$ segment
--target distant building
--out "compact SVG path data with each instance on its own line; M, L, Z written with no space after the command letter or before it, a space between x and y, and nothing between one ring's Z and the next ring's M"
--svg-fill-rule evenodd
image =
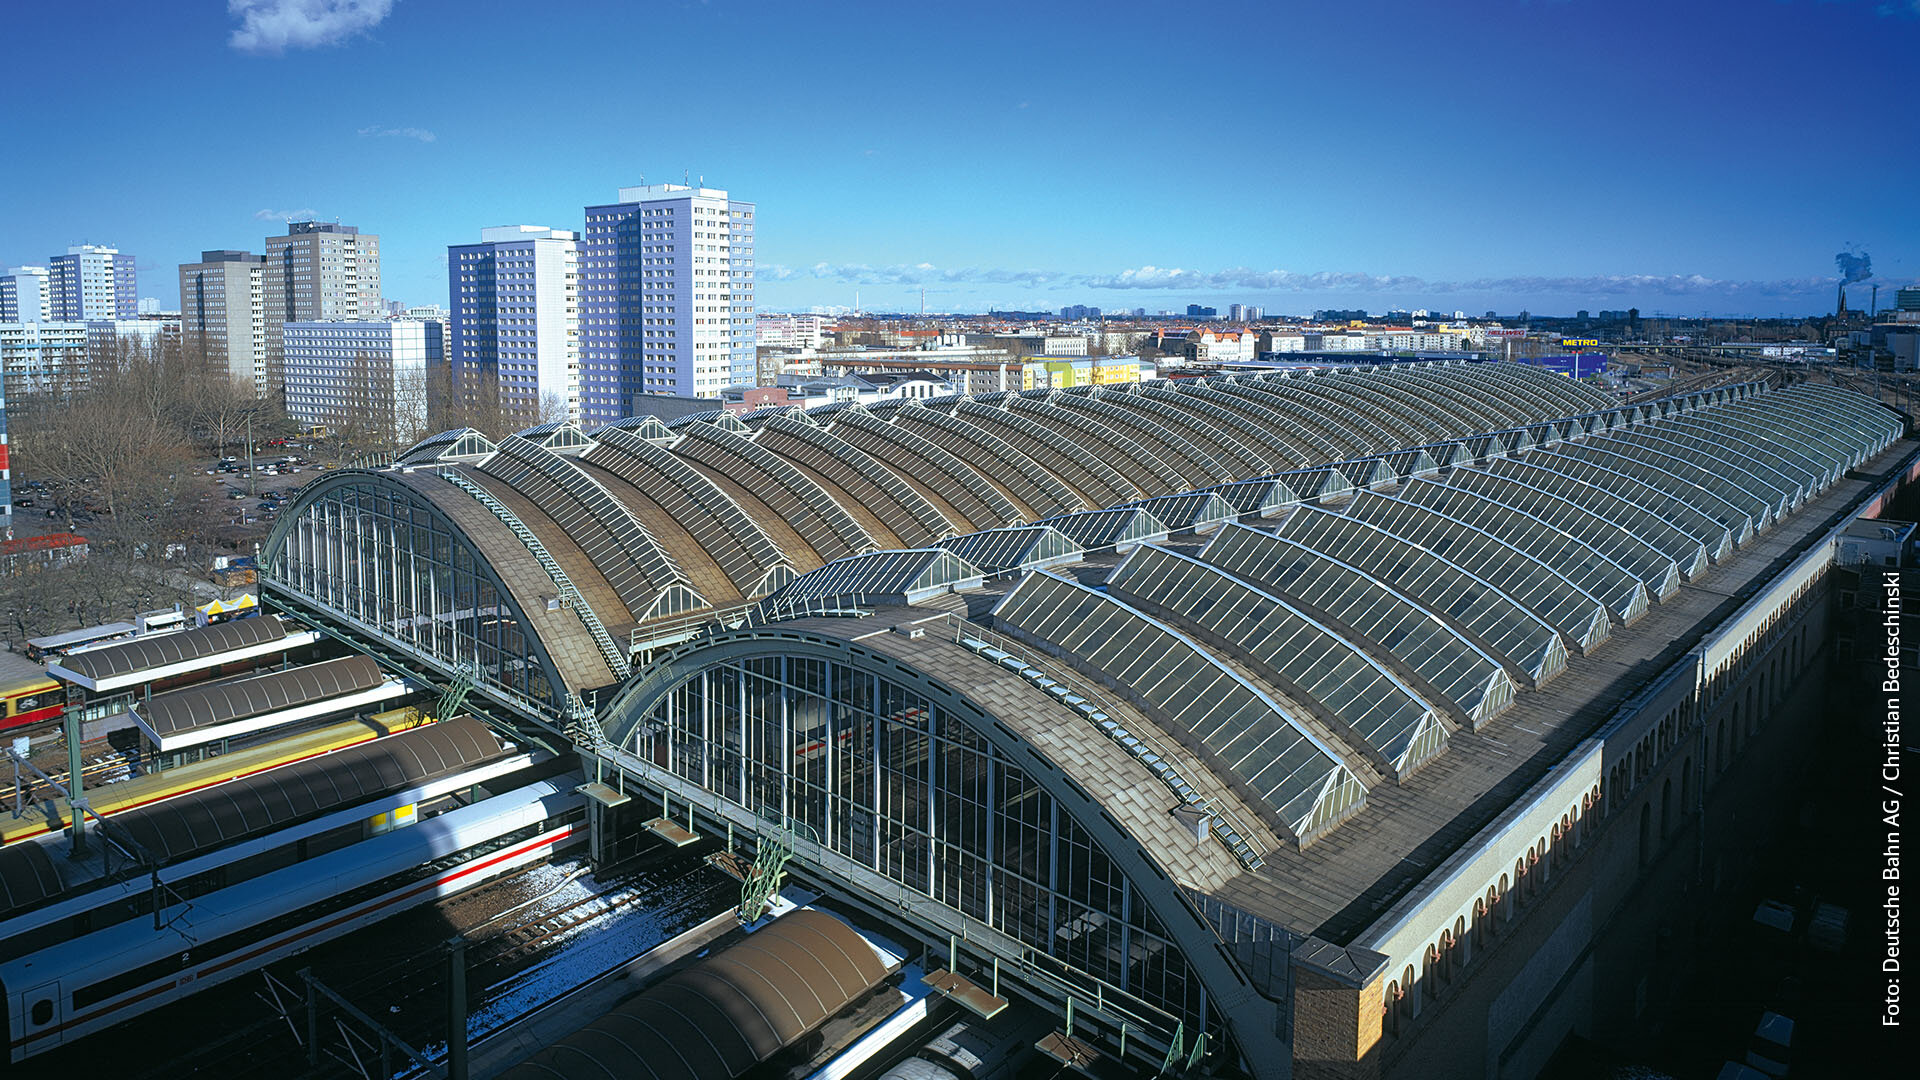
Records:
M1140 360L1134 356L1108 357L1033 357L1022 365L1022 389L1062 389L1086 385L1100 386L1135 383L1141 380Z
M1083 305L1071 305L1060 309L1060 318L1068 320L1091 320L1101 318L1102 312L1100 308Z
M1260 332L1256 340L1257 351L1264 353L1268 352L1283 353L1304 351L1307 347L1307 333L1297 328L1285 328Z
M580 234L543 226L521 225L482 228L480 243L448 247L449 296L448 348L453 393L472 402L489 386L496 388L500 409L532 425L543 419L580 418Z
M1170 351L1181 352L1191 364L1215 364L1251 362L1257 358L1259 336L1251 331L1217 331L1205 329L1197 329L1188 333L1184 340L1171 343Z
M817 349L822 346L832 319L820 314L780 314L758 313L756 317L756 345L761 348Z
M62 392L84 389L90 382L87 324L68 322L32 322L28 323L0 323L0 372L4 372L4 392L7 399L16 401L32 392Z
M1217 309L1210 306L1203 306L1196 304L1189 304L1185 312L1188 318L1205 318L1209 319L1217 317Z
M0 323L19 322L48 322L53 320L50 272L48 268L35 266L19 266L8 269L5 275L0 277Z
M0 378L0 538L12 540L12 514L11 479L8 435L7 431L5 380Z
M871 405L893 400L924 400L956 393L952 379L931 371L904 371L900 372L874 372L833 376L781 376L773 387L735 387L722 394L726 409L731 412L747 412L766 407L789 405L811 408L832 404L852 404Z
M1246 309L1244 305L1238 303L1234 303L1229 306L1228 320L1235 323L1245 321L1246 315L1245 316Z
M998 335L990 339L989 343L1005 350L1015 357L1044 356L1086 356L1089 350L1087 338L1083 335L1026 333L1013 335Z
M268 394L264 282L265 256L234 250L203 251L199 262L179 266L182 343L187 356L226 371L230 379L251 388L257 398Z
M85 324L90 366L97 366L103 358L115 357L117 350L149 351L166 338L178 338L181 331L181 323L176 319L146 318L88 320Z
M581 251L580 409L582 421L600 425L623 417L634 394L668 394L683 397L712 397L731 384L752 384L756 374L753 253L755 207L720 190L669 183L620 188L618 203L585 208L586 230Z
M1920 286L1900 288L1895 295L1895 305L1897 310L1909 312L1920 311Z
M53 256L50 261L51 318L62 321L83 321L93 319L133 318L138 314L137 280L134 257L110 247L79 245L69 248L66 254Z
M356 226L308 221L288 223L286 235L265 238L265 268L263 276L265 365L268 397L285 394L281 327L291 322L374 320L382 315L379 236L360 233Z
M368 425L374 432L390 436L394 446L406 445L428 433L428 392L437 368L445 361L441 349L442 325L432 320L397 319L378 321L317 321L285 323L283 330L284 366L288 417L304 424L346 430Z

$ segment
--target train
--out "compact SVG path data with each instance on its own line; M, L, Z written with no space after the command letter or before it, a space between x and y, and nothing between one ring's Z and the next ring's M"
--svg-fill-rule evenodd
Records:
M0 686L0 731L59 721L63 714L66 697L65 686L52 678L38 676L12 681Z
M411 706L325 726L134 779L90 789L87 794L90 810L101 817L149 806L242 778L358 746L383 736L404 732L431 721L417 708ZM20 817L0 814L0 848L67 828L64 800L40 803Z
M578 777L556 775L456 808L155 911L153 917L118 922L0 961L0 991L7 1063L14 1065L364 927L406 909L460 892L531 865L585 840L585 800L573 790Z

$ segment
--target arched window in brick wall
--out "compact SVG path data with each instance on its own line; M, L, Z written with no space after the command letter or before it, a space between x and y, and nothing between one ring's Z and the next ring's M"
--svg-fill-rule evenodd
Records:
M1672 834L1673 802L1672 804L1673 786L1670 776L1663 783L1661 798L1660 825L1660 835L1663 840Z

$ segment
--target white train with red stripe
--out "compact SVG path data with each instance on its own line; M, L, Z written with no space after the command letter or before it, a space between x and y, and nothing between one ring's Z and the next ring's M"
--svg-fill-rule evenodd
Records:
M0 963L8 1061L16 1063L361 928L416 905L447 896L536 863L585 838L583 798L571 790L577 779L564 776L534 783L198 897L162 913L163 931L143 916Z

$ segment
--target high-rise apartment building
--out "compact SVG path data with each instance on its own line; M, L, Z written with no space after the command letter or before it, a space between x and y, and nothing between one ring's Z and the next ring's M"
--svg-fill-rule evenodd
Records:
M382 318L379 237L362 233L354 226L309 221L289 223L287 235L265 238L265 267L263 278L266 382L268 397L285 393L281 327L290 322L374 320Z
M433 320L384 319L376 321L321 321L287 322L282 329L287 414L297 422L342 430L363 431L388 440L395 449L428 435L428 406L437 369L445 361L441 346L443 325Z
M5 275L0 275L0 323L52 322L52 296L49 268L34 266L19 266L8 269Z
M580 246L578 233L541 226L524 225L483 228L480 243L449 246L449 357L453 394L471 404L496 400L501 411L532 424L547 420L580 418Z
M725 190L667 184L620 188L617 204L587 207L581 262L580 402L582 422L604 424L629 413L636 393L713 397L728 386L755 381L755 328L753 282L754 204L731 199Z
M134 257L113 248L94 245L71 246L66 254L50 258L51 318L58 321L84 321L94 319L134 318L137 314L137 279Z
M31 393L67 393L85 389L90 381L88 326L82 322L27 322L23 323L0 323L0 374L4 375L5 396L16 401Z
M201 262L179 266L182 339L187 356L225 370L231 379L252 388L255 396L264 397L268 391L265 336L264 257L241 250L203 250Z

